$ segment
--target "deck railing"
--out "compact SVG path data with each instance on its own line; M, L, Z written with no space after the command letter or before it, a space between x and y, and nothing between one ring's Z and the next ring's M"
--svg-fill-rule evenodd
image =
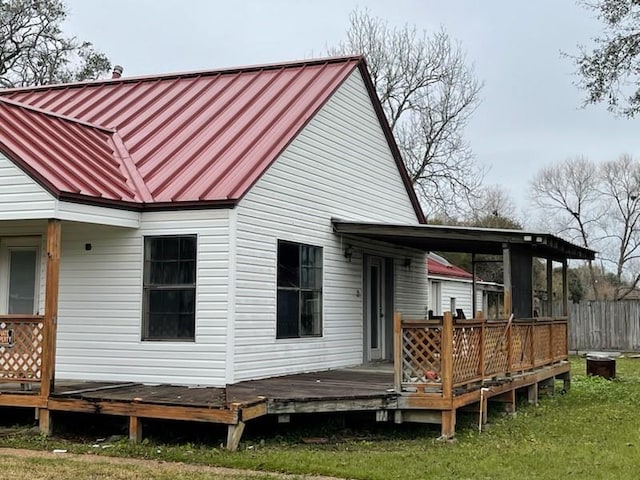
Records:
M395 385L397 391L436 395L447 398L452 396L455 389L463 389L484 384L490 380L536 369L568 358L568 326L567 317L502 320L498 321L479 319L454 321L451 314L447 312L442 320L405 320L397 313L394 319Z
M17 382L24 383L41 382L42 377L43 357L46 348L45 343L46 334L45 319L40 315L0 315L0 382Z

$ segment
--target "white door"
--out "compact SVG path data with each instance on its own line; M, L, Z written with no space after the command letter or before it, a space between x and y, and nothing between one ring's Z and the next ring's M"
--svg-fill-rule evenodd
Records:
M0 314L32 314L37 313L38 308L40 248L41 241L40 237L5 237L0 240Z
M367 291L366 320L367 324L366 326L367 336L366 340L367 350L367 360L372 361L384 359L385 332L384 323L385 301L385 291L384 287L385 283L384 259L379 257L369 257L367 269L367 278L366 285Z

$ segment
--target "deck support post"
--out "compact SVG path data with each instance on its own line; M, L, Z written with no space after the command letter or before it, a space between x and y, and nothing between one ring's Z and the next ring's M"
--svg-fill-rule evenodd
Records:
M450 410L443 410L441 413L441 436L446 439L451 438L455 436L456 416L456 409Z
M232 451L236 451L237 449L245 427L245 422L241 421L235 424L228 425L227 441L226 446L227 450Z
M565 393L570 391L571 385L571 372L567 372L557 376L557 378L561 379L563 382L563 389Z
M51 436L53 428L53 424L51 416L51 410L44 408L38 410L39 429L42 436Z
M491 401L502 404L505 412L510 413L515 413L516 409L516 392L514 388L505 392L501 394L491 398Z
M130 442L135 443L139 443L142 439L142 423L140 418L136 416L129 416L129 438Z
M527 395L528 403L534 405L538 405L538 386L537 382L527 387Z

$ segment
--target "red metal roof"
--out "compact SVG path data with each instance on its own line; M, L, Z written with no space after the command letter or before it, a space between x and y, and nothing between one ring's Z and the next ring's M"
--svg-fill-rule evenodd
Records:
M443 259L443 262L429 254L427 261L428 274L435 275L446 277L458 278L471 280L474 276L472 274L461 268L451 264Z
M372 85L361 57L341 57L303 62L211 71L4 90L0 92L0 98L10 99L0 104L0 148L31 175L55 194L157 206L208 202L227 205L237 203L353 71L360 67L371 96ZM415 208L419 206L386 123L382 117L386 134ZM382 111L376 98L372 97L379 117Z

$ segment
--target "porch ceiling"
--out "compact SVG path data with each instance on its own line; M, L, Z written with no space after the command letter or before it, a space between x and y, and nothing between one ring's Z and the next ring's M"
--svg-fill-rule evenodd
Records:
M412 225L356 222L333 219L332 222L335 233L360 237L428 251L459 252L502 255L504 245L517 246L530 249L533 256L548 257L555 259L594 259L595 251L575 245L552 234L517 230L434 225Z

